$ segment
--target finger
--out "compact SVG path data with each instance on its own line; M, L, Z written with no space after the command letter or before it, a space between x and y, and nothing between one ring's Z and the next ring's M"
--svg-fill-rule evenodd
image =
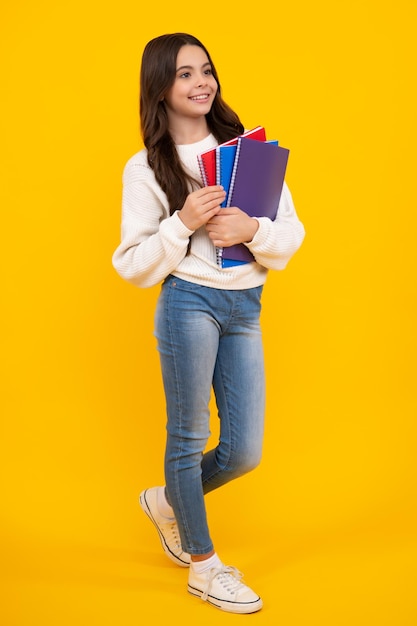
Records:
M218 212L206 223L209 225L214 227L218 226L221 222L221 217L219 216L219 212Z
M217 198L215 198L211 200L204 203L202 203L201 208L205 213L213 211L213 216L217 214L222 210L221 203L221 199Z
M204 189L214 191L224 191L224 187L221 185L210 185L212 186L208 186L204 187Z
M225 216L236 215L240 213L242 211L237 207L224 207L223 210L222 214Z
M211 187L206 187L201 189L196 192L197 196L195 196L201 198L208 197L206 198L215 197L225 197L226 193L222 187L220 186L215 186Z

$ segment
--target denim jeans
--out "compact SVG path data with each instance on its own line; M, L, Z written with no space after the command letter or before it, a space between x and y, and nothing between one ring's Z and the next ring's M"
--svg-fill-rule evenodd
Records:
M157 338L167 407L167 437L165 457L165 473L167 498L174 510L179 529L183 549L191 554L206 554L213 549L207 522L204 495L251 470L259 464L261 457L264 425L265 387L263 348L259 319L260 315L262 286L245 290L223 290L201 286L169 275L162 287L155 314L155 334ZM220 421L219 441L214 450L205 451L210 432L210 419L209 404L213 387Z

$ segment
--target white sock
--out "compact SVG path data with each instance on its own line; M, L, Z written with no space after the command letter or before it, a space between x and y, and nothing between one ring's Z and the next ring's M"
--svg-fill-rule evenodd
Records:
M160 487L157 492L157 505L159 513L164 517L168 519L174 519L174 512L172 508L167 501L165 495L165 487Z
M211 569L216 568L222 567L222 563L217 554L218 553L214 553L211 557L201 561L191 561L191 567L195 574L201 574Z

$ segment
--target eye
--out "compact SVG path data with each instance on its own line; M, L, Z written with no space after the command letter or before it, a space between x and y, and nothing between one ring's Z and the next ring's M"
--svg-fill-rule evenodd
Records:
M179 78L188 78L190 76L190 72L185 72L181 74L180 73Z
M204 74L207 75L212 75L212 73L213 73L211 68L206 70L205 70Z

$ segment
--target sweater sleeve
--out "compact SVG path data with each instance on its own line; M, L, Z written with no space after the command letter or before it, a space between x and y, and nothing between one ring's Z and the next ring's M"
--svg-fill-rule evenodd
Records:
M299 219L296 213L289 187L284 183L282 194L276 219L274 221L264 217L256 218L259 223L259 227L252 241L246 244L254 256L258 263L266 268L274 270L281 270L285 268L290 259L300 247L303 241L305 234L304 226Z
M130 161L126 165L123 174L121 242L113 254L112 260L114 268L121 277L138 287L150 287L159 283L176 268L185 255L192 232L183 223L176 212L170 216L166 197L155 181L153 172L148 166Z

